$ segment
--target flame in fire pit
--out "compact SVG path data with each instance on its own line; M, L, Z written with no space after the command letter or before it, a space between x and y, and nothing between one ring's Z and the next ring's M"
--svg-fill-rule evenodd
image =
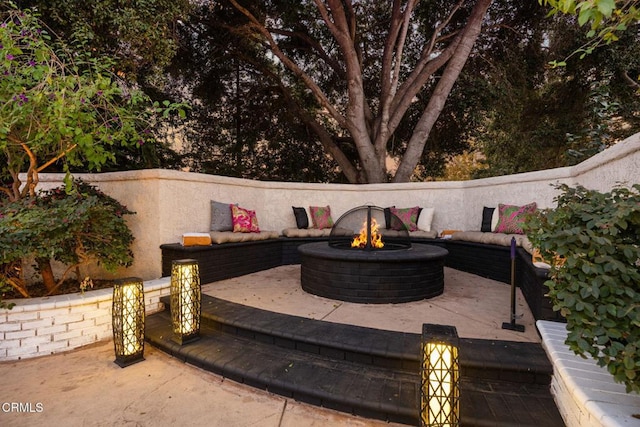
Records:
M383 248L384 244L382 240L382 235L378 232L379 226L375 218L371 218L371 221L369 233L367 233L368 224L366 220L364 221L363 226L360 231L360 234L355 237L354 238L351 244L351 248L365 248L367 245L367 235L370 234L370 242L372 248Z

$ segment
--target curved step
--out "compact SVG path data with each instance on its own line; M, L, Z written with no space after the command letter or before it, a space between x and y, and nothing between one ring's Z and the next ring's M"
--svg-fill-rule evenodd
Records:
M302 401L365 417L416 425L419 411L419 391L420 335L382 330L328 322L271 312L203 295L201 337L199 341L181 346L172 341L171 321L168 309L148 317L145 335L149 342L179 359L239 382ZM562 421L549 390L552 368L540 344L462 338L460 342L461 386L461 425L484 426L563 426ZM162 299L168 308L169 299Z

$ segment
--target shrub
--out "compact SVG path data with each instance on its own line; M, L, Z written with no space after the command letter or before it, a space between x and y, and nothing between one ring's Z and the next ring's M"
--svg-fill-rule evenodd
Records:
M62 188L41 192L36 199L25 199L4 204L0 221L0 246L4 267L1 272L4 285L9 284L18 289L23 295L28 296L21 274L15 274L15 268L9 269L14 272L11 277L7 271L6 266L21 265L24 260L32 258L36 260L36 267L42 277L49 294L55 293L56 289L62 284L68 273L82 265L95 262L111 272L120 266L129 266L133 261L133 254L130 248L134 238L123 217L124 215L133 213L114 199L106 195L96 188L80 181L74 181L69 192ZM67 264L67 269L59 280L54 280L50 263L52 259Z
M567 321L568 336L566 343L576 354L592 356L600 366L606 367L616 381L625 384L627 391L640 392L640 352L640 245L640 185L636 184L629 188L619 186L604 194L578 186L574 188L564 185L556 186L562 193L554 200L558 203L555 209L542 210L528 220L526 227L529 238L547 260L551 260L550 280L546 282L555 310L560 311Z

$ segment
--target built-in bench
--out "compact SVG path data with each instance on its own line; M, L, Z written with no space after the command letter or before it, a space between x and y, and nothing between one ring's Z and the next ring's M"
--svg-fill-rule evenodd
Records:
M283 265L300 264L300 256L297 249L302 244L316 242L327 241L327 237L279 237L263 240L218 244L207 246L184 246L178 243L161 245L162 255L162 276L171 275L171 265L173 260L189 258L198 260L202 284L253 273ZM471 242L461 240L420 238L414 237L411 242L431 244L446 248L449 252L445 266L505 283L511 283L511 259L509 246ZM516 271L516 284L520 287L533 315L536 320L561 320L558 314L553 311L551 302L546 295L546 270L535 267L531 260L531 255L525 249L518 247L516 253L515 265Z

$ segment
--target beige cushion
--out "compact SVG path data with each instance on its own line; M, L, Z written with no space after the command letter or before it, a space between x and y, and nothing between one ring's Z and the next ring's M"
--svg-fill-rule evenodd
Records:
M282 231L282 235L286 237L329 237L332 231L331 228L320 229L312 228L305 229L291 228L287 228ZM349 236L353 235L352 230L345 229L341 228L333 228L335 235L344 236Z
M324 229L320 230L312 228L307 229L287 228L282 231L282 235L286 237L329 237L331 230L329 229ZM419 231L410 232L408 236L419 238L437 238L438 234L436 230L428 231L417 230ZM382 236L395 237L399 236L405 232L393 230L381 229ZM337 235L344 236L350 236L354 234L352 230L344 229L337 229Z
M287 228L282 231L282 235L286 237L327 237L330 235L331 229L321 229L309 228L305 229L291 228Z
M273 231L267 231L263 230L257 233L244 233L228 231L211 231L210 234L212 242L217 244L239 242L264 240L278 238L279 234Z
M516 245L522 247L526 250L531 253L533 250L531 243L526 235L516 234L510 234L475 231L459 231L454 233L453 232L451 239L479 243L506 246L510 246L512 237L515 237L516 241Z
M413 238L429 238L433 239L438 237L438 232L435 230L431 230L427 231L423 230L419 230L415 231L409 232L410 237Z
M408 232L409 238L437 238L438 234L435 230L431 231L417 230L415 231ZM380 232L383 237L400 237L404 236L406 232L402 231L387 229L381 229Z

